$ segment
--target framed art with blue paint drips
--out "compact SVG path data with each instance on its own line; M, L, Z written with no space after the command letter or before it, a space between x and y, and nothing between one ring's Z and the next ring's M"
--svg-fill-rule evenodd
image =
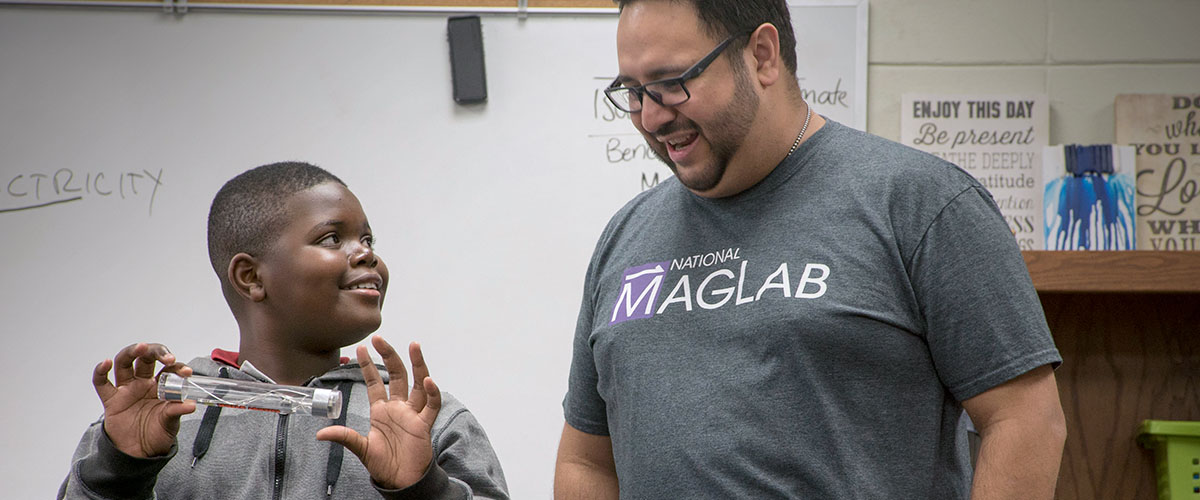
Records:
M1131 250L1136 248L1136 208L1135 155L1132 146L1100 145L1062 145L1046 147L1043 154L1044 199L1043 205L1046 250Z

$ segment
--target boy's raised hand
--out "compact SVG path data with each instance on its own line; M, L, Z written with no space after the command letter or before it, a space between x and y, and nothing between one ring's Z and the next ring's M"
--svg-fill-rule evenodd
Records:
M370 407L370 430L368 436L362 436L352 429L342 426L329 426L319 431L315 438L342 444L359 458L379 486L390 489L401 489L413 485L423 477L433 460L431 429L441 407L441 393L429 375L419 344L412 342L409 348L413 377L411 392L407 389L408 379L404 362L392 346L377 335L372 337L372 343L381 356L390 376L391 396L371 358L365 346L358 346L356 353L366 384Z
M162 344L139 343L125 347L112 359L105 359L94 368L92 383L104 406L104 430L117 448L128 455L141 458L166 455L174 444L181 416L195 411L195 402L170 402L157 399L156 363L162 363L164 372L172 372L185 377L191 375L192 369L184 364L176 362L174 355ZM109 380L108 371L114 368L116 385Z

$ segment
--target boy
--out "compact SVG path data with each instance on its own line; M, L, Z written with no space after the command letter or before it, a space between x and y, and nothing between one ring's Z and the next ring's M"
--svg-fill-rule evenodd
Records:
M409 392L405 365L394 349L378 335L371 339L389 374L382 378L363 345L356 349L358 365L340 357L340 348L358 342L377 329L389 272L374 251L371 230L360 204L340 179L313 165L291 162L255 167L224 184L209 210L209 256L240 330L240 352L214 351L211 358L198 358L184 366L163 345L139 343L127 347L95 368L92 381L104 406L104 417L88 429L75 453L70 473L60 489L59 498L436 498L508 498L503 472L481 426L461 403L440 391L430 377L418 344L410 344L413 384ZM300 414L288 415L214 407L198 413L194 402L167 402L156 399L155 363L164 365L161 371L337 389L343 393L343 413L337 421ZM343 445L360 460L344 460ZM115 385L107 379L109 370L115 368Z

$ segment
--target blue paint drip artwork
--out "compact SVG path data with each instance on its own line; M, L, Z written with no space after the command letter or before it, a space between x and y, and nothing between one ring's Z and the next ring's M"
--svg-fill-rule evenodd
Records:
M1067 145L1048 148L1044 155L1047 174L1053 171L1056 177L1046 176L1044 193L1045 239L1048 250L1127 250L1135 248L1135 199L1136 187L1132 173L1132 159L1110 145L1097 145L1089 146Z

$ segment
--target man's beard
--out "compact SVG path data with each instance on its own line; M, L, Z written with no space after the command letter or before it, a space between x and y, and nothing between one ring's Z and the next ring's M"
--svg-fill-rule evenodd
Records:
M651 133L647 141L656 155L677 177L684 186L695 192L705 192L717 186L724 176L730 160L741 147L757 114L759 106L759 97L751 86L748 73L740 61L734 62L736 83L734 96L730 103L714 117L713 125L702 131L699 125L691 120L681 117ZM693 169L689 178L680 177L676 165L667 154L666 145L652 138L655 135L667 135L679 130L690 130L695 131L706 139L712 153L711 164Z

